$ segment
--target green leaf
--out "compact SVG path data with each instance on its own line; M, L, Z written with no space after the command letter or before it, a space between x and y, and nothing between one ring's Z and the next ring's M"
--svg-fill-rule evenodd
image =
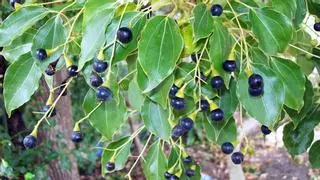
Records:
M272 128L276 122L281 112L284 103L285 97L285 90L284 86L282 82L271 69L263 65L257 64L253 66L253 72L259 74L263 77L264 81L264 94L260 97L253 97L249 95L248 88L249 88L248 83L248 76L244 72L240 73L238 80L237 89L237 95L241 104L243 105L249 115L257 120L262 124Z
M120 17L122 16L119 16L112 20L111 24L107 27L106 34L106 40L107 44L108 44L114 41L118 29L118 25L120 27L127 27L131 28L131 29L133 36L132 40L129 43L121 45L118 43L116 43L115 51L114 56L113 63L116 63L122 60L125 60L127 56L135 50L137 49L138 39L140 38L140 34L146 22L146 16L139 14L139 12L128 12L123 15L120 26L119 25ZM106 49L105 53L106 57L106 59L110 59L111 57L112 51L114 47L110 45L110 47Z
M160 143L160 141L156 141L156 142L152 144L145 158L145 160L143 164L143 170L147 180L162 180L166 169L167 160L166 159Z
M109 162L114 154L115 153L116 153L115 160L114 158L115 168L115 172L124 168L127 161L129 157L130 153L130 149L132 144L132 140L130 140L130 137L124 137L120 139L112 142L106 146L104 152L103 150L103 155L101 161L101 174L104 175L107 173L106 166L107 162Z
M205 130L207 138L212 141L220 145L224 143L225 142L235 142L237 138L237 129L234 118L232 117L228 119L226 119L221 122L211 122L211 121L208 115L206 117L202 118L203 122L203 126Z
M41 72L36 63L33 59L30 54L25 54L27 55L22 56L19 60L10 65L6 72L4 80L4 99L6 110L9 116L11 115L11 112L30 100L31 97L39 87L39 81L41 77Z
M194 18L192 25L193 25L193 29L195 41L197 41L200 39L205 38L209 36L213 30L214 27L213 20L212 16L204 3L199 3L192 11Z
M128 92L128 100L130 104L134 109L139 110L143 104L145 98L142 94L141 90L140 90L138 85L136 79L134 79L130 82Z
M319 12L320 8L320 2L317 0L306 0L307 2L307 6L310 14L315 15L318 17L320 17L320 10Z
M8 17L4 20L0 27L0 46L5 46L9 45L12 41L21 35L26 31L38 21L46 16L48 13L45 8L36 6L28 6L30 7L25 7L18 10L14 12Z
M318 107L314 107L312 111L308 113L310 114L301 121L304 123L300 123L295 129L292 122L288 124L284 127L283 136L283 140L284 144L288 151L291 155L297 155L301 154L306 151L310 146L313 140L314 136L314 129L316 125L320 122L319 115L320 117L320 112L318 111Z
M243 3L249 6L252 7L258 8L260 6L253 0L240 0L240 2L234 1L230 1L230 3L233 9L238 15L241 14L241 16L237 16L240 22L243 22L244 26L241 27L246 27L247 24L250 24L249 15L249 10L250 10L247 6L243 5ZM229 19L233 19L233 20L236 24L236 18L235 20L234 15L233 13L231 14L226 14L227 17L229 17ZM232 12L232 11L228 5L226 9ZM242 3L240 3L241 1Z
M224 112L225 119L228 119L233 116L234 113L237 108L239 102L238 101L238 100L236 92L236 87L237 89L236 83L233 79L230 84L230 88L224 92L223 93L220 98L219 106Z
M145 28L142 33L141 38L138 45L138 60L142 68L149 80L148 86L143 92L148 92L156 87L170 75L171 75L174 70L179 57L182 51L183 47L183 40L178 27L174 20L164 16L155 16L148 22Z
M3 48L3 49L2 53L6 60L12 63L18 60L23 55L31 51L32 43L33 38L36 33L36 30L32 29L27 30L25 33L13 40L11 44Z
M305 84L306 80L304 74L298 65L293 62L293 61L280 58L272 58L271 64L273 69L276 74L282 81L284 85L285 89L285 102L284 104L289 107L298 111L302 108L304 103L303 99L305 88Z
M292 19L294 16L296 12L297 8L296 0L284 0L286 1L280 0L273 0L271 1L272 7L273 9L280 12L281 13L282 13L288 17L288 18Z
M307 13L307 9L306 2L305 0L295 0L298 8L296 9L295 16L293 21L296 27L300 27L299 26L303 21L304 20Z
M320 168L320 153L319 155L320 147L320 140L319 140L315 142L314 142L311 147L309 151L309 161L313 169L314 168Z
M108 7L108 9L104 9L104 6L97 8L97 10L99 13L92 11L89 12L93 14L88 15L89 11L87 12L87 16L91 16L90 21L87 22L86 23L84 19L83 28L84 28L83 32L83 36L81 44L81 52L79 62L79 69L82 69L84 67L85 63L89 61L96 56L99 50L104 46L105 40L105 31L107 27L111 22L112 19L114 15L115 10L113 6Z
M209 57L217 72L221 73L220 74L223 78L227 87L229 83L230 79L230 74L224 71L222 67L223 67L223 62L227 59L232 47L232 38L230 34L229 33L227 28L223 26L222 22L220 20L216 19L214 22L214 29L213 34L210 38L209 43L210 47L209 52Z
M126 120L126 108L123 97L118 95L119 98L115 97L118 91L111 88L113 95L112 99L105 102L101 105L90 115L89 120L92 126L107 139L112 139L113 134L118 131L123 124ZM91 89L90 89L87 94L84 100L83 107L85 113L87 114L91 112L98 104L97 100L96 99L95 93L96 92Z
M268 8L264 8L260 9L250 10L249 16L252 26L252 30L254 34L257 38L259 42L259 47L263 49L267 53L274 54L278 52L283 52L292 38L293 34L293 27L292 23L290 19L284 15L278 12Z
M310 81L308 80L307 79L305 86L305 90L306 88L304 95L303 102L304 100L304 105L300 111L299 112L291 109L290 108L286 108L286 111L291 119L294 125L294 127L297 127L302 121L311 109L314 102L314 94L313 87Z
M61 55L63 50L63 45L62 47L61 45L65 43L67 34L67 31L64 26L62 18L59 16L57 16L50 19L39 29L34 38L31 50L32 55L35 60L36 60L37 64L43 72L47 68L50 63L57 60ZM57 48L55 47L61 46L58 50L57 50L46 59L42 61L37 60L36 53L37 49L39 48L48 49L46 50Z
M157 136L162 139L169 140L169 139L171 135L171 127L169 123L169 114L168 110L163 109L160 105L153 102L147 98L146 98L144 103L141 109L141 115L145 125L148 130L149 131Z

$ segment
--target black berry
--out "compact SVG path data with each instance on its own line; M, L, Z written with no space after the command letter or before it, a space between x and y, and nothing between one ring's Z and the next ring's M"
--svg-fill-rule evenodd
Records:
M186 132L184 128L180 125L176 125L172 130L172 137L174 138L178 138L184 134Z
M71 137L71 138L74 143L78 143L82 141L83 137L82 138L82 133L79 131L73 131Z
M98 87L103 83L103 79L96 73L93 72L90 77L90 84L94 87Z
M78 71L78 66L74 65L72 65L67 68L67 73L69 77L73 77L77 75L78 74L77 69Z
M183 98L175 97L171 99L171 105L174 109L179 110L181 110L185 108L185 102Z
M113 162L108 162L106 165L106 169L109 171L113 171L115 168L115 163Z
M185 164L189 164L192 163L192 160L191 156L188 156L184 158L183 161Z
M51 111L51 113L50 111L48 115L51 115L48 117L52 117L56 115L56 110L54 107ZM42 111L45 112L49 111L49 110L51 106L49 105L45 105L44 107L43 105Z
M93 68L96 72L101 73L105 71L108 67L108 63L104 61L96 59L95 59L93 63Z
M189 177L193 177L195 175L195 171L191 169L187 169L186 171L186 175Z
M170 98L174 98L179 89L179 87L174 84L173 85L170 90L169 92L169 96Z
M318 22L314 24L314 30L318 32L320 32L320 22Z
M237 66L236 62L233 60L226 60L223 64L223 69L228 72L234 72L236 70Z
M3 47L0 47L0 53L3 49Z
M45 73L49 76L53 76L55 74L55 70L52 66L48 66L48 67L45 71Z
M261 75L257 74L253 74L249 77L248 82L249 86L252 88L256 88L263 87L263 77Z
M214 121L220 121L224 119L224 113L222 109L218 108L219 109L216 109L212 111L211 112L211 120Z
M202 112L207 111L209 110L210 106L207 100L201 99L198 103L198 107L200 104L200 108Z
M240 152L236 152L232 154L231 159L234 164L241 164L244 160L244 155Z
M32 135L29 135L24 138L23 143L26 148L34 148L36 145L37 138L36 137Z
M108 87L102 86L100 87L96 90L96 97L98 101L106 101L112 98L112 94L111 90Z
M234 148L235 147L231 144L233 143L227 142L226 142L222 144L221 147L222 152L226 154L231 154L233 152Z
M188 118L183 118L180 122L181 127L185 130L188 131L190 131L193 127L194 125L193 120L187 117Z
M117 32L117 39L122 43L129 43L132 39L132 35L133 37L132 33L131 29L130 29L126 27L121 27Z
M211 78L211 84L212 88L219 89L223 87L224 85L224 81L222 77L220 76L215 76Z
M167 180L171 178L172 175L173 177L173 174L172 174L167 171L164 173L165 180L166 178Z
M191 60L195 62L197 62L198 59L199 61L200 55L201 54L195 54L195 53L191 55Z
M264 93L263 87L253 88L249 87L248 91L251 96L255 97L263 95Z
M267 135L271 133L271 131L267 126L263 125L261 127L261 132L265 135Z
M40 48L36 50L36 56L38 60L42 61L46 59L47 57L47 53L45 49Z
M221 5L217 4L213 4L210 10L213 17L214 16L219 16L223 13L223 9Z

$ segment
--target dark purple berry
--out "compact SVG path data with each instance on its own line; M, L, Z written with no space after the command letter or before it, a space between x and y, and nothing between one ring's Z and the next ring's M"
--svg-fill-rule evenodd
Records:
M180 124L184 130L185 129L187 132L190 131L193 127L194 125L193 120L187 117L188 118L182 118L184 119L180 120Z
M191 156L188 156L184 158L183 161L185 164L189 164L192 163L192 160Z
M115 163L113 162L108 162L106 165L106 169L109 171L113 171L115 168Z
M217 4L213 4L210 10L210 11L213 17L214 16L219 16L223 13L223 9L221 5Z
M101 87L97 88L96 93L96 97L98 101L106 101L112 98L112 94L111 90L107 87L103 86L99 86Z
M216 109L212 111L211 112L211 120L214 121L220 121L224 119L224 113L222 109L218 108L219 109Z
M199 61L200 55L201 54L195 54L195 53L191 55L191 59L193 62L197 62L198 59Z
M130 42L132 39L132 35L133 37L131 29L126 27L121 27L117 32L117 38L121 43L125 43L125 44Z
M221 147L222 152L226 154L231 154L233 152L234 148L235 147L231 144L233 143L227 142L226 142L222 144Z
M71 140L75 143L78 143L82 141L83 137L82 138L82 133L79 131L73 131L71 136Z
M267 126L263 125L261 127L261 131L264 135L268 135L272 132L271 131Z
M51 115L48 117L52 117L56 115L56 110L54 107L51 111L51 113L50 111L48 115ZM51 106L49 105L45 105L44 107L43 105L42 111L45 112L49 111L49 110Z
M236 62L233 60L226 60L223 64L223 69L228 72L234 72L236 70L237 66Z
M104 61L96 59L95 59L93 63L93 68L96 72L101 73L105 71L108 67L108 63Z
M249 87L254 88L264 87L263 86L263 77L261 75L257 74L253 74L249 77L248 81Z
M200 104L200 108L202 112L207 111L209 110L210 106L207 100L201 99L198 103L198 108Z
M47 57L47 53L45 49L40 48L36 50L36 56L38 60L42 61L46 59Z
M253 88L249 87L248 90L249 94L254 97L256 97L260 96L264 94L264 90L263 87Z
M169 96L170 98L174 98L179 89L179 87L174 84L173 85L170 90L169 92Z
M167 179L167 180L171 178L172 175L173 177L173 174L172 174L167 171L166 171L164 175L165 179Z
M23 143L26 148L34 148L36 145L37 138L36 137L32 135L29 135L24 138Z
M78 75L77 69L78 71L78 66L74 65L72 65L67 68L67 73L69 77L73 77L77 75Z
M236 152L232 154L231 159L234 164L241 164L244 160L244 155L240 152Z
M193 177L195 175L195 171L191 169L187 169L186 171L186 175L189 177Z
M179 180L181 178L177 177L179 176L173 175L170 177L170 180Z
M185 102L183 98L175 97L171 99L171 105L174 109L179 110L183 110L185 107Z
M320 22L318 22L314 24L314 30L318 32L320 32Z
M211 78L211 84L212 88L219 89L223 87L224 85L224 81L222 77L220 76L215 76Z
M90 84L94 87L99 87L101 84L102 86L103 80L98 74L93 72L90 77Z
M180 125L176 125L172 130L172 137L174 138L178 138L184 134L186 132L184 128Z

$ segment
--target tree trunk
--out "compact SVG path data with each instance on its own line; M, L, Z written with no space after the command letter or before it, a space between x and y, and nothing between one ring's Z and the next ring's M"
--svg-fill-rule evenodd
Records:
M56 106L57 113L55 117L57 123L55 127L50 129L51 130L42 134L44 139L48 140L53 142L53 149L65 148L65 152L68 156L71 163L71 166L69 170L61 170L60 165L59 159L54 160L50 162L48 170L48 174L51 179L56 180L76 180L80 179L78 171L77 162L75 158L72 154L72 150L73 150L75 146L71 140L71 135L73 127L72 110L71 99L69 95L65 95L67 96L62 96ZM62 82L65 78L63 72L59 72L55 75L56 79L55 82ZM45 97L42 97L44 103L48 96L48 90L45 94ZM57 139L57 134L63 135L64 139ZM62 143L66 145L65 147L59 147L59 143Z

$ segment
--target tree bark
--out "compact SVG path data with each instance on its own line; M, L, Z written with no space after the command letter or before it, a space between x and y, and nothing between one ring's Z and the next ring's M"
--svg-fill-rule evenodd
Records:
M80 179L78 171L77 162L75 158L72 154L72 150L73 150L75 146L71 140L71 135L73 127L72 111L71 107L72 107L70 95L66 95L61 97L55 108L56 108L57 113L55 117L57 123L55 127L50 129L50 131L46 132L42 135L45 140L53 141L53 149L64 148L64 147L58 147L61 143L65 144L65 151L71 163L71 168L68 170L61 170L60 165L59 159L54 160L50 162L48 170L48 174L51 179L56 180L76 180ZM59 72L55 75L56 79L55 82L62 82L65 78L64 72ZM48 96L48 90L43 98L43 102L45 102ZM64 139L58 139L56 138L58 134L63 135Z

